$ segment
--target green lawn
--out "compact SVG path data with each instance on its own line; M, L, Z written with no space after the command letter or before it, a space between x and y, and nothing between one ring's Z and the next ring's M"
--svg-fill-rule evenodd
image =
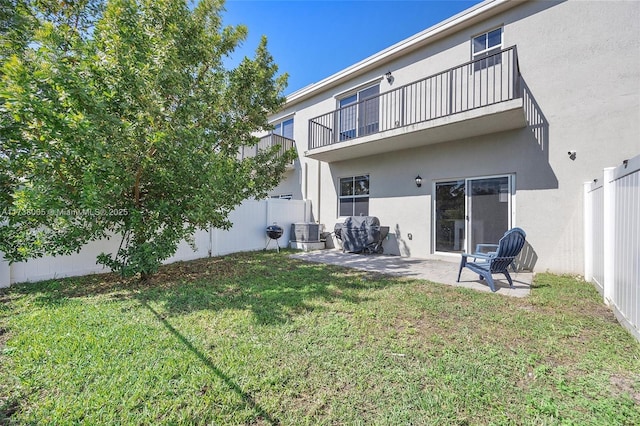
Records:
M169 265L149 282L123 281L113 275L100 275L15 286L0 292L0 424L284 424L289 425L312 424L564 424L591 425L640 424L640 345L615 320L592 286L572 277L538 274L530 298L519 299L414 280L387 277L290 259L287 253L255 252Z

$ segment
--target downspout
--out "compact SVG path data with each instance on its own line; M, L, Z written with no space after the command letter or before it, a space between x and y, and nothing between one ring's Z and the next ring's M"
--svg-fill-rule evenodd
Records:
M306 161L304 164L303 185L303 199L307 200L309 199L308 186L308 175L309 177L308 168L308 164Z
M322 162L318 161L318 188L317 207L318 205L317 223L320 224L321 222L320 218L321 206L321 166Z

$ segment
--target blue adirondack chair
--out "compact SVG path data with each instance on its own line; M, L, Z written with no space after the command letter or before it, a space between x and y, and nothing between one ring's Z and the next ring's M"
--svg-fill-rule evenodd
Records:
M479 244L476 248L476 252L462 255L457 282L459 282L462 270L465 266L479 275L481 280L485 279L489 285L490 289L494 292L496 291L492 274L500 273L505 275L509 283L511 288L513 288L513 281L507 269L522 249L525 243L526 233L520 228L514 228L507 231L499 241L497 245ZM496 249L494 251L487 253L480 252L484 248ZM473 257L473 261L468 260Z

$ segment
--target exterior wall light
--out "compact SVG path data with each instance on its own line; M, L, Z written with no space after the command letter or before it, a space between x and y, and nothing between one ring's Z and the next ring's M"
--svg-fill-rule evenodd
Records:
M391 83L393 79L391 71L389 71L385 74L386 80L387 78L388 83Z
M420 175L417 175L415 178L415 182L417 186L417 187L421 187L422 183L422 179Z

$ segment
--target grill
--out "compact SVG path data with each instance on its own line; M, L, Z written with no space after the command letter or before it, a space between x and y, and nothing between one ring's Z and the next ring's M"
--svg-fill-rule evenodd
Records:
M277 251L279 252L279 245L277 240L282 236L283 232L283 228L274 223L273 225L267 226L266 231L266 235L268 239L264 250L266 251L271 241L275 241Z
M344 223L337 223L334 228L335 237L342 241L343 252L362 253L375 253L382 254L384 251L382 245L383 241L387 236L390 228L386 226L381 226L377 217L367 216L353 216L347 218Z

